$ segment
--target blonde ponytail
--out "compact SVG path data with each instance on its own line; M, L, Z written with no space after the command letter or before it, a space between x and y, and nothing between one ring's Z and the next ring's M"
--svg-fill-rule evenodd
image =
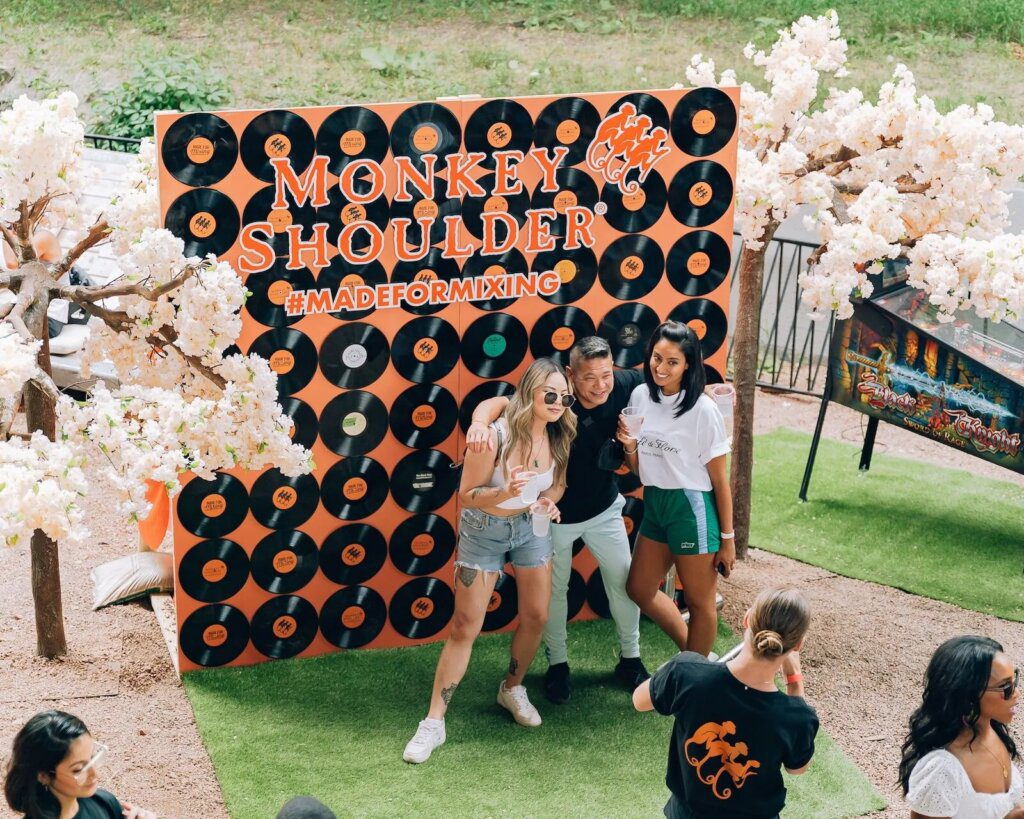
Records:
M756 656L767 659L776 658L793 649L802 641L809 627L811 618L809 605L803 594L794 589L775 588L762 591L756 599L750 611L748 624L752 637L752 648Z

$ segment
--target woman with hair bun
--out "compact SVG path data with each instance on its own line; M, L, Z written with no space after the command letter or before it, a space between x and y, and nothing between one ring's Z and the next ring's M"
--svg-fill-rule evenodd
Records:
M680 652L634 691L633 701L637 711L655 710L675 720L669 751L666 780L671 796L663 811L669 819L687 819L699 817L768 819L778 816L785 804L786 790L780 770L784 767L790 774L801 774L809 768L819 723L815 710L804 701L799 655L810 621L810 609L802 593L791 589L772 589L761 592L744 617L744 636L740 654L728 663L714 663L693 652ZM788 697L780 692L774 679L781 670L786 676Z

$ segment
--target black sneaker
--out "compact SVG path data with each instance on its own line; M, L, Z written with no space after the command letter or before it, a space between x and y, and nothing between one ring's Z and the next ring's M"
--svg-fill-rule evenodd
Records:
M615 678L625 690L631 693L642 683L651 676L639 657L634 658L621 658L614 670Z
M556 704L564 704L568 702L571 696L570 670L567 663L557 663L549 666L544 678L544 688L547 699Z

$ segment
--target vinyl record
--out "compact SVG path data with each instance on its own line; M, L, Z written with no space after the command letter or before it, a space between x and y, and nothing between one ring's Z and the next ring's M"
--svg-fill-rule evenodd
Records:
M647 116L651 121L650 128L662 127L668 133L670 126L670 119L667 109L659 99L647 93L638 92L625 95L609 108L606 116L619 111L624 103L631 103L636 110L636 116Z
M342 520L360 520L370 516L380 509L387 497L389 486L388 474L378 462L364 456L357 456L339 461L326 472L321 482L321 501L328 512Z
M254 319L264 325L274 327L282 327L294 324L304 318L301 314L289 316L286 309L286 300L293 290L310 290L316 287L314 278L308 269L286 270L287 259L279 258L268 270L249 275L245 280L245 285L251 294L245 301L245 308Z
M261 525L273 529L289 529L297 527L306 522L316 510L319 497L319 488L315 477L309 474L292 477L285 476L278 468L272 468L262 473L253 484L249 499L251 513Z
M459 337L454 327L445 320L433 317L420 317L407 322L395 335L391 355L396 370L407 380L419 383L432 383L440 380L449 374L458 362L459 354Z
M309 384L317 369L317 351L312 341L302 333L292 328L275 328L264 333L257 338L250 347L248 353L260 356L268 361L272 370L278 374L278 396L286 396L299 391Z
M685 234L675 243L669 252L667 260L667 275L670 282L677 291L688 296L701 296L712 292L722 284L730 271L731 259L731 250L729 244L721 237L713 232L700 230Z
M482 628L486 633L498 630L510 624L518 612L518 602L516 581L512 575L501 572L489 599Z
M644 235L627 235L615 240L602 254L599 269L599 275L603 287L614 298L625 301L638 300L650 293L660 282L665 268L665 257L657 242Z
M334 111L324 121L316 134L316 154L330 157L328 168L331 174L338 176L347 164L359 159L364 159L379 163L385 158L389 145L389 135L384 121L372 110L359 106L349 106Z
M415 315L426 316L442 311L450 305L444 304L430 304L428 300L431 283L439 280L447 282L461 277L458 263L455 259L444 258L440 248L432 248L424 259L414 262L398 262L393 268L390 279L392 283L402 282L408 285L414 282L421 282L424 286L418 289L420 293L415 293L412 288L407 289L406 296L402 301L401 305L404 310Z
M492 313L480 317L471 324L464 333L461 346L462 359L470 371L481 378L496 378L509 373L522 363L527 350L528 336L525 328L519 320L502 313Z
M410 581L398 589L392 597L388 608L391 624L398 633L410 639L419 639L431 637L443 629L449 622L454 612L454 593L451 587L437 578L420 577Z
M359 390L352 390L341 393L330 400L320 413L320 436L326 446L336 454L348 457L367 454L376 448L384 439L388 426L388 412L383 402L371 393Z
M183 654L192 662L199 666L212 667L225 665L235 660L245 649L249 640L249 624L244 614L236 608L221 603L201 607L188 616L182 624L179 641Z
M233 246L238 236L241 225L239 213L235 205L229 197L219 191L208 188L197 188L184 193L172 202L166 214L164 227L184 242L183 255L204 257L209 254L223 255Z
M543 252L536 256L531 269L540 272L552 270L559 274L561 281L559 289L549 296L541 297L552 304L564 305L577 301L590 291L597 277L598 259L590 248L582 247L571 251L557 246L554 250Z
M330 289L335 297L341 288L347 288L355 299L354 287L373 287L387 283L387 275L382 265L377 261L357 265L348 262L340 255L335 255L327 267L320 271L317 278L317 287ZM352 301L353 309L342 309L328 314L341 321L351 321L363 318L374 312L373 307L358 310L356 301Z
M631 550L636 540L643 517L644 505L642 499L634 497L626 497L624 506L622 511L622 515L628 538Z
M355 322L335 328L323 341L320 351L320 368L325 378L331 383L344 389L359 389L374 383L385 372L390 354L389 344L383 333L372 325L360 322Z
M642 484L638 475L631 470L624 462L615 472L616 485L620 494L626 495L641 488Z
M424 198L422 191L407 182L407 191L411 198L407 201L393 200L390 209L390 219L408 219L411 223L404 228L406 245L411 251L421 249L422 245L422 229L418 223L420 219L427 218L432 220L429 230L429 245L437 245L444 241L446 230L444 219L449 216L456 216L461 213L462 199L457 197L447 198L447 181L439 176L435 176L433 182L431 198ZM396 235L400 231L395 224Z
M478 181L485 191L483 196L465 196L462 201L462 218L467 231L477 239L483 239L484 231L482 214L486 212L503 212L514 218L520 229L526 222L526 212L531 206L530 197L525 188L518 193L503 195L496 195L492 193L495 186L495 173L490 173L481 177ZM500 221L492 230L492 235L499 245L508 240L508 229Z
M305 587L316 573L319 561L319 554L316 542L306 533L296 530L287 530L272 533L261 539L253 550L250 562L251 572L254 580L262 589L273 594L289 594Z
M284 110L271 110L260 114L254 118L241 134L241 155L243 163L249 172L258 179L268 183L275 181L275 169L271 163L272 159L288 157L295 175L301 175L311 163L315 149L315 141L312 129L304 119L294 113Z
M245 551L235 541L220 539L210 539L199 542L186 551L178 568L178 582L182 590L193 599L206 603L220 602L229 599L241 590L249 577L249 559Z
M177 514L184 528L196 536L207 538L217 538L225 536L237 528L244 520L248 511L248 495L242 481L231 475L218 472L212 480L194 478L185 485L176 502Z
M282 257L289 255L290 236L286 229L292 225L297 225L301 228L299 236L304 243L312 239L312 226L318 221L317 210L308 203L298 207L291 195L286 191L285 197L286 207L279 209L273 207L275 196L275 186L269 185L254 193L243 209L242 224L247 225L259 222L269 222L274 232L268 237L264 232L259 235L260 239L269 243L273 249L275 256Z
M479 164L492 170L495 166L494 153L500 151L519 151L525 154L530 150L533 139L533 122L527 110L517 101L506 99L496 99L485 103L470 115L465 128L465 143L466 151L484 153L487 157Z
M318 433L318 419L316 414L310 406L300 399L292 397L286 397L279 400L285 415L291 419L292 425L290 432L291 441L308 449L315 443Z
M562 164L566 166L575 165L584 160L589 146L600 122L600 117L596 109L589 101L575 97L566 97L553 101L544 108L536 121L534 142L537 146L552 149L558 146L566 146L569 152Z
M572 548L572 556L574 557L580 553L584 549L586 545L584 539L580 537L573 541Z
M339 186L332 186L328 193L328 204L315 210L315 221L328 224L326 235L328 244L332 246L337 245L340 234L345 227L356 222L370 222L382 231L387 228L390 217L390 207L386 199L382 196L366 203L351 202L344 194ZM355 230L347 245L358 253L364 252L371 246L372 239L365 229ZM357 182L355 186L358 192L362 186Z
M736 108L729 96L719 89L710 87L691 90L678 102L672 115L671 132L674 141L681 150L692 156L701 157L713 154L724 148L735 132L737 121Z
M672 180L669 190L669 207L676 220L690 227L702 227L713 224L726 213L733 202L733 183L726 169L714 161L704 160L691 163L683 167Z
M700 339L703 358L707 359L721 347L725 340L728 328L728 321L724 310L716 303L707 299L698 298L683 302L669 313L668 319L681 322L688 325Z
M462 274L463 278L473 278L483 276L502 277L515 274L527 274L530 269L523 255L519 250L513 248L503 254L495 256L471 255L464 263ZM506 298L492 297L477 301L470 302L473 306L486 311L501 311L506 309L518 300L517 298Z
M647 341L660 323L659 318L652 308L639 303L626 303L613 308L602 320L598 328L598 335L606 339L611 346L615 365L624 368L630 368L642 363L644 359Z
M589 315L581 309L569 306L551 308L536 321L530 335L530 350L534 358L550 357L564 366L568 364L570 350L577 340L595 334L595 327Z
M587 589L586 584L582 576L578 570L572 568L567 591L567 619L571 620L577 616L582 609L587 597Z
M355 585L365 583L376 575L383 566L387 558L387 543L378 529L366 524L359 523L343 525L330 534L322 543L320 551L320 570L331 582L341 585Z
M417 576L427 575L437 571L450 561L455 551L456 539L454 529L448 521L441 517L429 513L414 516L403 521L395 530L391 537L389 549L391 561L402 573Z
M361 647L369 643L379 635L387 619L387 605L379 593L365 586L358 585L342 589L329 597L321 608L319 625L322 635L332 644L341 649L352 649Z
M455 492L458 484L459 473L448 456L440 451L431 449L415 451L406 456L393 468L391 483L392 496L398 504L408 511L415 513L432 511L447 503Z
M489 380L475 386L463 397L459 411L459 422L463 433L467 432L472 420L472 414L479 403L486 399L498 396L511 396L515 391L515 387L507 381Z
M721 372L715 367L705 363L704 368L705 368L706 384L720 384L725 382Z
M667 204L667 190L663 178L655 171L651 171L635 193L631 194L623 194L619 184L606 183L602 189L601 200L607 207L605 218L608 224L617 230L626 233L638 233L648 230L661 218ZM625 183L638 182L638 174L632 171L626 175Z
M270 659L283 659L293 657L308 648L316 635L318 624L317 611L309 601L297 596L288 595L270 599L259 607L253 616L251 626L251 638L255 648Z
M455 398L448 390L431 383L423 383L408 388L395 399L390 410L389 420L392 433L396 439L406 446L420 449L434 447L448 438L455 429L458 416L458 405Z
M587 582L586 587L586 596L587 602L592 610L600 617L606 619L610 619L611 615L609 602L603 581L600 568L594 570Z
M437 156L436 171L444 168L446 156L458 152L462 139L462 131L457 118L448 108L436 103L420 103L407 108L397 119L392 127L391 138L392 153L396 156L406 156L413 159L413 163L418 169L423 169L422 155L429 154Z
M161 144L161 155L164 166L173 177L184 184L193 187L203 187L215 184L227 176L237 161L239 150L238 141L231 126L221 117L208 113L194 113L185 115L175 121L167 130Z
M565 212L568 207L578 206L593 210L599 200L599 192L595 181L590 175L578 169L561 167L555 172L555 180L558 186L558 192L546 192L539 185L535 188L530 201L530 207L534 209L545 208L554 208L557 217L549 223L552 235L562 237L566 236L566 221Z

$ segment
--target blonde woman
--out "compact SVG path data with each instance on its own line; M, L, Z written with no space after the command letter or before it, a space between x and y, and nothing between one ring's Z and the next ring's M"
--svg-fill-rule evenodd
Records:
M490 446L480 452L467 451L458 495L461 505L458 551L455 566L455 608L450 635L438 661L428 714L404 750L405 761L423 763L446 739L444 715L469 663L473 643L481 630L490 596L506 562L514 565L518 598L519 624L512 640L508 672L499 687L497 700L521 726L534 727L541 725L541 717L529 700L523 680L538 648L546 622L551 592L551 535L535 536L530 508L535 499L554 521L559 519L556 503L563 493L570 447L576 434L576 417L569 409L575 401L561 367L551 359L541 357L527 369L502 416L489 428Z

